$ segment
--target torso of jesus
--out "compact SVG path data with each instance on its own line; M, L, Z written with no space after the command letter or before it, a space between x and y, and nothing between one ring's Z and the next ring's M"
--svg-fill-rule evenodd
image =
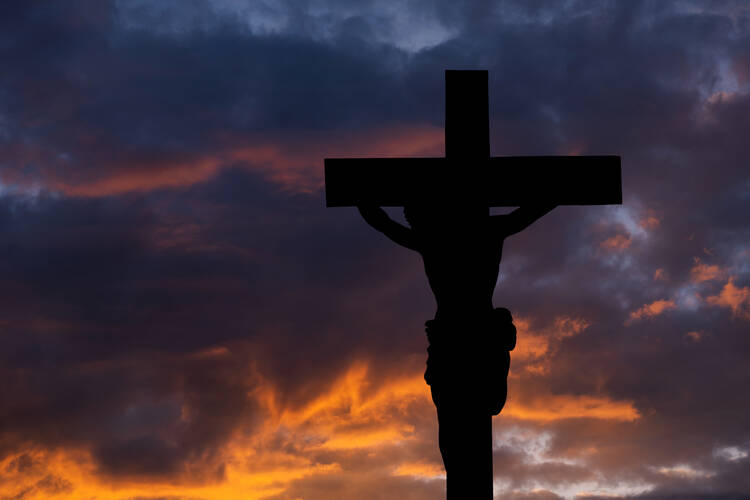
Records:
M553 206L519 207L509 214L490 216L488 208L464 208L451 209L432 207L406 207L405 215L410 227L405 226L391 219L383 209L375 207L360 207L360 213L369 224L400 245L418 252L422 256L427 277L437 305L436 319L465 322L474 318L481 318L484 314L493 310L492 297L498 277L504 241L506 237L521 231L555 207Z

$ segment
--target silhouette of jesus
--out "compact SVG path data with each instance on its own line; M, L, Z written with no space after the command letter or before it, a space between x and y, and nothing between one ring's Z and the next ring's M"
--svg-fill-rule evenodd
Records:
M516 333L509 310L493 307L492 297L498 277L504 239L521 231L552 210L556 205L521 207L506 215L491 216L487 207L466 205L451 207L436 204L405 207L404 214L410 228L391 219L383 209L378 207L357 207L366 222L396 243L419 253L422 257L428 281L437 303L435 318L426 322L429 345L425 379L430 386L433 401L436 406L439 426L439 446L448 478L447 491L448 498L459 498L451 495L451 484L489 485L491 495L492 482L487 482L487 474L492 475L492 461L491 416L499 414L505 404L510 357L509 352L515 345ZM465 458L489 453L490 470L481 471L469 466L478 462Z

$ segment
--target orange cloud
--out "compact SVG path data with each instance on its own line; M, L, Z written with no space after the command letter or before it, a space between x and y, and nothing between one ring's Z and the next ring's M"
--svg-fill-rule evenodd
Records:
M691 341L696 343L702 340L705 334L703 332L699 331L690 331L686 333L685 334L685 338L690 339Z
M532 331L530 327L530 322L527 318L517 317L513 321L517 329L517 342L516 347L512 353L513 359L517 361L535 360L544 356L549 351L549 341L543 334Z
M629 319L624 323L627 325L634 321L657 316L668 310L675 309L676 307L675 301L670 299L668 300L661 299L645 305L630 313Z
M661 268L659 268L654 272L654 277L652 278L656 281L667 281L668 279L667 274L665 270Z
M444 149L444 134L442 129L431 125L416 124L385 127L360 131L309 132L278 137L263 136L251 137L221 137L218 145L212 153L130 152L117 153L117 145L99 148L107 152L92 152L85 162L96 167L94 170L77 170L75 160L62 159L57 155L24 147L4 148L0 150L8 165L17 165L18 169L6 168L0 180L5 184L18 184L27 189L40 186L72 196L83 197L95 197L190 186L210 179L229 166L259 173L282 189L294 192L310 193L319 190L323 183L323 159L327 157L428 156L442 156ZM30 163L38 166L41 173L36 178L28 179L19 174L23 166Z
M73 181L60 177L51 181L48 187L71 196L88 197L115 195L130 192L141 192L164 188L183 187L205 181L216 175L222 163L221 158L217 157L176 157L147 162L136 165L126 166L119 165L112 172L107 172L107 165L102 166L103 175L83 180Z
M419 124L417 125L400 125L360 131L339 131L323 133L308 133L274 142L272 147L276 153L269 162L257 162L255 148L241 149L234 152L234 159L247 164L251 170L260 172L284 189L296 192L312 193L323 186L323 159L331 157L403 157L442 156L444 152L444 132L442 128Z
M726 273L717 265L708 265L701 262L699 258L695 257L694 260L694 265L691 270L691 280L695 283L699 283L716 280L722 278Z
M737 287L734 283L734 277L731 276L718 295L706 297L706 302L710 305L721 307L725 307L731 309L733 317L739 317L750 321L750 287Z
M647 215L639 220L638 225L642 228L649 231L653 231L659 227L661 223L660 219L656 217L653 212L650 211Z
M618 234L609 238L608 238L600 243L600 248L610 251L621 251L626 249L632 244L632 239L622 234Z
M556 351L556 346L559 341L579 334L590 326L590 322L583 318L567 316L556 316L550 325L538 331L533 330L529 319L522 317L513 318L519 335L516 347L511 356L516 365L520 362L524 370L533 374L542 375L549 373L551 359ZM512 372L511 376L518 376Z
M392 474L399 476L410 476L427 479L445 477L445 471L442 465L433 463L419 462L409 462L399 465Z
M0 483L0 498L15 498L22 492L24 499L34 500L50 498L52 486L57 485L55 499L68 500L84 498L123 500L141 497L176 497L208 500L259 499L282 493L291 482L309 476L322 476L342 473L350 450L364 450L371 453L383 447L398 447L400 442L415 442L414 425L409 419L410 414L425 414L435 420L427 386L419 373L411 376L391 379L381 386L375 387L369 377L367 363L357 362L328 388L299 408L281 408L272 385L266 383L249 396L258 399L263 417L260 427L251 432L240 428L220 452L224 472L221 479L191 482L187 479L151 479L147 482L100 477L97 472L97 464L87 450L33 451L20 452L0 461L0 470L8 472ZM410 457L404 457L404 462L392 464L392 475L433 475L439 465L425 462L418 466ZM200 358L226 356L230 350L224 347L216 347L191 354ZM12 461L32 454L36 468L10 466ZM333 458L321 461L316 457L322 452ZM196 463L187 467L202 467L199 456Z
M179 478L120 479L99 475L96 461L88 450L25 450L9 455L0 462L4 477L0 484L0 498L14 498L23 493L23 500L95 498L105 500L160 497L192 498L206 500L260 499L274 495L284 495L291 484L302 479L333 477L368 469L370 463L376 464L383 477L410 477L417 481L440 479L444 473L437 451L437 424L428 386L423 382L421 362L418 371L384 380L371 376L368 363L358 360L343 374L303 404L284 405L271 382L258 377L262 383L247 396L257 401L258 409L255 420L236 430L218 454L221 475L187 474ZM615 401L600 395L551 395L528 402L511 400L502 415L508 418L541 422L578 418L589 418L628 422L640 418L639 413L629 401ZM200 358L220 358L231 355L229 347L215 346L188 355ZM584 328L581 322L564 319L554 322L576 333ZM199 456L185 467L196 472L207 466ZM23 459L34 465L13 466ZM423 449L432 450L433 456L424 458Z
M302 407L294 409L289 408L277 413L278 424L293 427L297 427L313 423L316 429L339 430L343 427L363 430L369 427L379 428L378 432L383 433L380 423L391 420L384 415L385 410L394 409L404 410L410 404L431 404L428 388L421 375L390 380L381 386L374 387L368 376L368 364L364 362L355 362L345 374L337 380L330 389L320 394ZM406 435L412 431L409 425L401 428ZM393 429L389 425L387 434L394 434ZM346 447L352 447L352 442Z
M178 484L168 481L154 481L147 483L124 481L114 483L98 476L95 463L90 454L84 451L67 449L62 451L31 450L7 457L0 465L4 473L0 488L0 498L22 498L26 500L45 500L52 498L63 500L79 500L83 498L95 498L101 500L129 500L135 498L172 497L210 500L244 499L259 500L269 495L282 492L284 483L307 475L329 473L339 470L336 465L316 464L303 460L278 464L272 467L260 467L260 472L248 472L236 458L229 458L224 481L204 484ZM21 460L32 463L31 468L14 467L13 463Z
M547 421L576 418L590 418L620 421L633 421L640 418L640 414L631 401L615 401L603 396L575 395L547 395L536 399L530 403L525 403L510 399L501 415L524 420L541 421Z
M574 336L579 334L589 327L590 323L586 320L582 318L577 318L566 316L557 316L553 323L554 334L557 339L562 339Z

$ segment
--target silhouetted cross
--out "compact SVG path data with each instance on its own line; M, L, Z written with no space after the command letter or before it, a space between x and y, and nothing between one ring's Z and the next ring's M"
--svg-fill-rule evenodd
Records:
M431 383L440 426L440 446L447 473L447 490L449 499L492 499L493 489L491 416L499 412L505 401L505 386L501 386L499 405L491 414L482 401L489 382L476 379L478 373L490 374L474 368L490 359L480 353L467 357L461 353L461 343L469 344L476 351L492 351L491 344L482 344L492 325L484 322L492 310L491 297L498 271L504 238L521 230L546 213L555 205L593 205L622 203L620 156L539 156L489 157L488 75L487 71L446 71L445 143L446 158L393 158L325 159L326 200L328 206L359 206L366 221L396 242L421 254L438 307L435 320L427 323L443 346L431 343L431 356L439 349L444 349L435 361L448 376L437 384ZM408 206L419 207L409 229L393 221L377 206ZM447 221L441 207L456 209L479 207L486 212L463 212L458 220ZM489 218L489 206L521 206L513 214ZM508 368L507 347L503 366L501 358L489 365ZM458 389L447 379L461 380ZM445 333L446 326L458 330Z

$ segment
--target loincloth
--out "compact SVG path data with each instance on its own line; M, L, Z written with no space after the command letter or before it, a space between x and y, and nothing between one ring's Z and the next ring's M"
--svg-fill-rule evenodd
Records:
M509 352L515 348L517 334L510 311L504 308L496 308L482 318L470 318L461 322L432 319L425 323L429 345L427 349L428 355L424 377L427 384L431 386L434 400L436 405L447 398L463 400L462 406L478 404L489 409L493 415L498 414L504 405L507 393L507 378L510 361Z

